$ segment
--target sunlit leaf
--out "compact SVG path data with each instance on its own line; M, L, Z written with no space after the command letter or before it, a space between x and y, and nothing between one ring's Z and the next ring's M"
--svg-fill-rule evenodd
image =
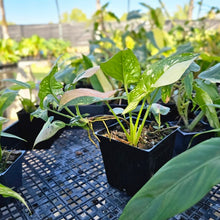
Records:
M33 146L35 146L39 143L43 141L47 140L55 135L57 132L58 131L66 126L66 124L64 122L60 121L53 121L52 123L53 117L51 117L53 116L49 117L47 121L44 125L37 137L35 141Z
M100 64L100 66L102 70L105 74L110 76L122 82L126 86L138 82L140 77L141 72L140 65L136 57L130 49L129 49L124 50L119 52L106 62Z
M40 107L43 108L43 102L45 98L47 95L51 94L55 97L63 93L63 89L62 91L63 85L61 83L56 80L54 76L57 71L58 71L58 67L57 62L53 67L51 71L48 76L47 76L42 80L40 84L39 91L38 95L40 99Z
M199 55L193 54L183 54L179 55L171 56L155 63L151 65L147 66L146 70L143 72L142 77L137 85L131 92L129 95L130 102L126 109L125 108L124 114L125 114L135 109L139 102L145 97L149 96L156 88L169 85L174 83L181 78L181 77L190 65L198 56Z
M101 101L107 99L111 97L115 94L116 90L107 92L100 92L92 89L88 89L82 88L81 89L77 89L68 91L64 93L60 101L60 106L71 105L75 104L73 105L83 105L92 104L92 103Z
M30 213L31 213L31 212L27 204L23 198L16 192L9 188L1 184L0 185L0 195L2 195L4 197L12 197L19 200L21 202L26 206Z

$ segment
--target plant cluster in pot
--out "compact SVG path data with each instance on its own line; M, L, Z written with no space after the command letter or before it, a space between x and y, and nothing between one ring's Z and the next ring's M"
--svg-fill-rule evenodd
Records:
M173 85L174 94L173 97L176 103L177 109L179 113L180 117L182 123L178 129L176 136L174 152L174 156L179 154L186 150L190 143L191 147L203 141L212 137L215 135L213 128L218 130L220 125L216 107L219 107L220 98L218 90L216 84L219 80L219 77L217 73L219 73L219 63L209 69L200 73L196 79L192 72L198 72L200 69L200 67L194 63L184 76L177 84ZM215 73L214 77L209 75L214 72ZM189 119L189 113L193 112L193 113ZM189 107L191 103L193 107L190 109ZM204 123L204 119L206 119L208 123ZM211 76L212 80L209 80Z
M36 118L31 115L37 108L37 101L33 93L37 86L35 82L31 81L26 82L20 81L13 79L7 79L3 80L12 83L12 85L8 88L10 89L18 92L18 99L19 99L22 106L21 110L17 112L18 120L18 121L15 125L16 129L10 128L9 127L8 132L12 133L26 140L26 141L19 140L16 144L17 145L17 149L32 150L34 142L38 134L42 128L45 122L44 120L40 118ZM51 138L51 139L45 141L35 146L36 149L43 149L48 148L52 145L55 138ZM25 98L19 94L20 90L28 90L29 97ZM13 143L13 140L6 138L5 137L4 142L9 142Z
M163 131L171 130L169 135L165 137L162 134L162 140L150 147L144 146L151 149L143 149L139 148L139 141L145 139L150 139L150 133L143 138L147 118L157 95L157 94L162 87L175 83L185 72L197 57L195 54L184 54L172 56L146 67L145 71L141 72L140 65L136 57L131 50L127 49L116 54L109 60L100 64L101 70L107 75L123 83L128 104L123 110L122 115L128 115L128 119L118 117L107 101L107 99L103 99L113 115L126 139L122 141L114 140L110 133L111 127L106 127L107 131L95 132L101 142L99 143L102 154L108 181L111 185L125 191L132 196L135 193L150 179L152 175L172 157L173 149L174 145L175 131L170 128L162 128L161 124L152 133L159 133ZM71 90L63 93L60 103L61 107L71 105L78 105L97 101L101 101L100 97L96 97L96 92L91 90L81 90L79 95L79 90ZM134 120L132 111L137 107L140 102L141 104L139 111ZM141 116L147 102L148 106L142 119ZM107 132L107 136L102 134Z
M22 197L17 193L10 188L16 189L16 188L21 186L22 184L22 162L25 151L17 151L9 150L5 149L3 150L0 143L0 207L4 206L10 202L12 197L17 199L24 203L27 208L29 209L26 203ZM3 137L8 137L12 138L21 139L20 137L4 132L2 130L3 123L7 121L7 118L3 117L3 115L5 111L13 102L15 100L16 94L14 91L7 90L3 90L1 91L0 100L0 136Z

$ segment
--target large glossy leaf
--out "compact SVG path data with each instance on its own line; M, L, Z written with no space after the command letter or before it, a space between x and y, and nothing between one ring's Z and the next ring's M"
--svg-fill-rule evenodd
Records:
M192 206L205 196L210 191L212 187L220 182L220 138L213 138L199 144L174 158L167 163L149 180L129 202L125 208L119 220L166 220L175 215L184 211Z
M211 98L208 93L201 88L200 88L198 84L195 84L194 86L195 92L196 90L195 100L205 114L205 115L207 118L211 127L215 128L219 128L220 125L219 122L218 116L214 106L212 106L213 102Z
M86 105L101 101L106 100L114 95L116 91L102 92L97 91L92 89L88 89L80 88L82 89L77 89L68 91L64 93L60 101L60 106L77 105Z
M40 107L43 107L43 102L46 96L49 95L53 95L55 97L63 93L62 87L63 88L62 84L56 80L54 76L57 71L58 71L58 67L57 62L53 67L51 71L48 76L47 76L42 80L40 84L39 91L38 95L40 99Z
M34 146L33 147L37 145L39 143L45 140L47 140L55 135L57 132L58 131L66 126L66 124L64 122L60 121L53 121L52 123L53 117L51 117L53 116L49 117L47 121L44 125L37 137L34 143Z
M19 200L20 201L26 206L30 213L31 213L31 212L27 204L23 198L16 192L9 188L1 184L0 185L0 195L2 195L4 197L12 197Z
M129 98L130 102L126 109L125 108L124 114L133 110L143 98L150 95L155 89L160 87L169 85L174 83L181 78L181 77L190 65L198 56L199 55L193 54L183 54L179 55L171 56L162 60L151 65L147 66L146 70L143 72L142 77L137 85L132 91L129 95Z
M102 70L105 74L110 76L122 82L127 88L129 84L132 84L138 82L140 77L141 72L140 65L136 57L130 49L129 49L124 50L119 52L106 62L100 64L100 66Z
M207 80L213 83L220 83L220 63L219 63L214 66L205 71L201 72L198 76L199 78Z

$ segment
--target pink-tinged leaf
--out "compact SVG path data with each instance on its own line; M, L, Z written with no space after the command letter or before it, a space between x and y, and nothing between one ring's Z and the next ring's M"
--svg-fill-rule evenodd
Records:
M71 90L64 93L60 101L60 105L63 106L72 101L75 99L83 97L89 97L96 98L92 100L102 101L100 100L104 99L107 99L113 96L116 92L116 90L105 92L101 92L91 89L80 88L80 89ZM80 104L88 104L87 102L83 103L83 99L81 99L81 103L77 103Z
M85 71L82 73L78 75L76 75L78 76L74 79L73 84L84 78L89 78L99 71L100 69L100 67L99 66L95 66L95 67L90 68Z

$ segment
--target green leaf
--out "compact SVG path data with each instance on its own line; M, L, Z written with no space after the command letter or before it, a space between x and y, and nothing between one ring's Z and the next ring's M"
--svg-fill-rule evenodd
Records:
M22 138L20 138L20 137L13 134L7 133L2 131L1 134L1 136L6 137L18 139L26 142L26 140Z
M220 83L220 63L219 63L214 66L205 71L201 72L198 76L199 78L207 80L213 83Z
M58 67L57 62L53 67L51 71L48 76L47 76L42 80L40 84L39 91L38 95L40 99L40 105L41 109L43 106L43 102L46 96L49 95L53 95L56 99L57 95L59 95L63 93L62 87L63 88L62 84L55 79L54 74L58 71Z
M93 63L92 62L89 58L88 56L82 55L83 57L83 63L84 69L88 69L92 67L93 67Z
M2 95L0 97L0 116L3 116L4 111L13 103L17 95L17 92L13 91L4 91Z
M194 86L195 92L196 90L195 100L205 114L205 115L207 118L211 127L215 128L219 128L219 121L217 113L214 107L209 104L213 104L213 102L211 98L208 93L201 88L200 88L198 84L195 84Z
M192 96L193 87L192 83L193 85L193 74L191 73L187 75L184 79L184 86L187 96L190 97Z
M39 143L43 141L47 140L56 134L57 132L58 131L66 126L66 124L64 122L60 121L57 120L57 121L52 122L53 118L52 116L50 117L49 117L47 121L44 125L37 137L34 143L34 146L33 147L37 145Z
M0 185L0 194L4 197L12 197L19 200L21 202L26 206L30 213L31 213L31 212L27 204L23 198L16 192L9 188L1 184Z
M15 79L5 79L2 81L12 82L10 83L14 83L18 86L12 86L9 88L13 90L28 89L32 89L33 87L33 83L35 82L30 83L32 82L25 82L19 81Z
M198 56L199 55L191 54L183 54L179 55L171 56L162 60L151 65L147 66L146 70L143 72L142 77L137 85L131 92L128 99L130 102L123 114L125 114L135 109L139 102L144 98L149 96L156 88L169 85L174 83L181 78L181 77L190 65Z
M31 116L38 118L40 118L44 120L45 121L49 120L48 119L48 116L47 111L48 113L47 109L43 109L40 108L36 109L33 113L32 111Z
M140 65L136 57L130 49L125 49L127 50L120 51L106 62L100 64L101 69L105 74L110 76L122 82L127 88L129 84L137 83L139 80L141 72Z
M119 219L122 220L147 220L145 219L155 220L168 219L184 211L192 206L200 200L210 191L212 187L220 182L220 138L213 138L197 145L174 158L164 165L139 191L128 203Z

